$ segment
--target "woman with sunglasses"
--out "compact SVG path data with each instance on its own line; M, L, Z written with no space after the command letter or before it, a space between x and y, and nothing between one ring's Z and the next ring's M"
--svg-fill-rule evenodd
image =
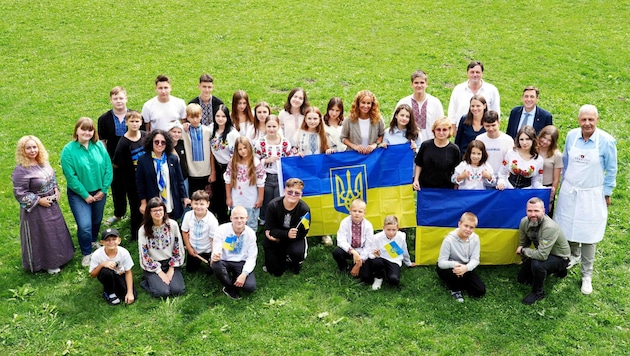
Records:
M163 130L154 130L147 136L144 149L146 153L138 159L138 165L136 175L136 181L139 198L141 202L140 207L140 211L143 215L146 209L147 201L154 197L160 197L164 203L168 214L173 219L178 219L182 216L185 205L189 205L190 201L184 187L183 177L178 157L173 153L172 141L169 135Z

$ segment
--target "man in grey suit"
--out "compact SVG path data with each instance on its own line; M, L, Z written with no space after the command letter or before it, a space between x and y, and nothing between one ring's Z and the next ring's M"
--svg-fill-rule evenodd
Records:
M522 101L524 105L515 107L511 111L506 132L511 137L516 138L517 133L520 128L527 125L533 126L537 134L547 125L552 125L552 114L538 106L537 105L539 97L539 88L532 86L528 86L523 90Z

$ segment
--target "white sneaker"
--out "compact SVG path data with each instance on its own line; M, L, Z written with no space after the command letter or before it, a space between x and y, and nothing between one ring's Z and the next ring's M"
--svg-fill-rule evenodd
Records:
M92 248L93 250L97 250L99 248L103 246L98 242L92 242Z
M332 246L333 244L333 242L330 236L329 235L325 235L323 236L322 237L322 243L326 246Z
M372 290L376 290L374 291L381 289L382 283L383 283L383 279L381 278L375 278L373 283L372 286Z
M61 269L59 268L56 268L52 269L48 269L47 272L48 273L52 275L52 274L56 274L61 272Z
M82 261L81 263L83 267L89 267L91 262L91 255L92 254L83 256Z
M581 292L586 295L587 295L591 294L593 290L592 285L592 281L591 277L583 277L582 280Z

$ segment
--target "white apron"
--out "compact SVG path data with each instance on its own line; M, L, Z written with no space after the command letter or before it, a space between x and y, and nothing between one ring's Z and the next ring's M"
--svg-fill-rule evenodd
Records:
M608 211L603 191L604 175L599 156L599 136L596 130L591 138L595 141L595 149L584 149L575 147L577 140L581 139L578 134L568 150L568 162L558 198L554 218L569 241L592 244L602 240L605 232Z

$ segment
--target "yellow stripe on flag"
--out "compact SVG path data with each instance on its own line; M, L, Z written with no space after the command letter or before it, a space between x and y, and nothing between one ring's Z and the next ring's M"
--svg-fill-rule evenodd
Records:
M398 186L368 189L366 198L367 202L366 217L373 225L376 230L382 229L384 217L391 214L396 215L399 220L399 227L416 227L415 195L411 185ZM311 214L309 236L318 236L336 234L340 223L348 215L335 210L333 196L331 193L326 195L313 196L301 198L310 206Z
M510 229L477 228L474 232L480 236L480 263L484 265L500 265L518 263L521 259L515 252L518 245L519 235L518 230ZM416 232L416 250L415 261L417 264L424 265L436 264L443 239L449 233L455 229L451 227L427 227L417 227Z

